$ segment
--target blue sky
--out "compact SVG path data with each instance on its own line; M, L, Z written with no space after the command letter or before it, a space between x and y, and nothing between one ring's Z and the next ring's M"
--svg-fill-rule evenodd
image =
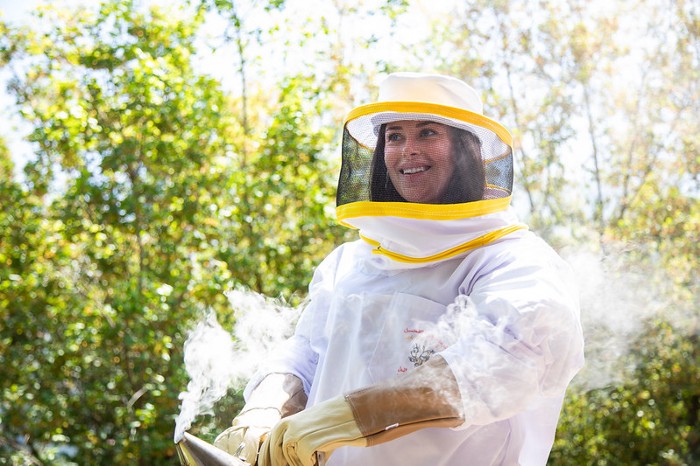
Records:
M4 123L0 128L0 136L6 141L15 164L15 173L18 177L22 176L21 169L28 158L32 157L32 151L30 145L22 140L29 130L12 112L14 108L12 100L5 91L5 83L9 73L0 71L0 120ZM28 21L30 12L40 5L47 2L44 0L0 0L0 19L15 24L24 24ZM51 3L62 3L67 5L78 4L84 0L55 0Z
M20 126L20 121L9 112L12 107L12 102L5 91L5 81L7 78L7 73L0 72L0 119L9 124L4 124L0 130L0 136L6 140L16 165L16 171L19 172L20 165L23 165L23 161L32 154L29 145L22 141L22 137L25 131ZM14 23L21 23L26 21L29 12L41 2L38 0L0 0L0 19Z
M38 0L0 0L0 11L2 11L5 18L9 19L13 22L25 16L26 12L39 3Z

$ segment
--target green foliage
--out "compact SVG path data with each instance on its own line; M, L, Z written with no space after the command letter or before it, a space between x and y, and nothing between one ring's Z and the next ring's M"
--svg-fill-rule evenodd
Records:
M66 17L49 8L42 15L50 20L45 31L13 31L16 45L12 60L22 60L26 67L11 84L22 115L31 125L36 158L25 165L25 183L3 180L0 195L4 208L0 216L0 273L1 351L0 458L21 453L32 461L50 463L73 459L80 464L172 464L175 453L171 437L178 408L177 394L187 386L181 351L187 331L208 307L217 311L223 324L232 325L232 313L223 292L235 282L272 295L301 293L309 280L313 264L333 246L326 207L331 199L321 152L332 134L310 130L315 110L308 82L296 77L286 82L279 104L259 142L242 133L234 116L236 103L221 90L219 82L193 72L194 34L199 24L175 10L140 10L130 1L115 1ZM202 420L204 433L231 420L235 402L216 419Z
M695 464L700 456L700 349L696 332L687 337L685 329L677 329L665 322L650 322L633 346L628 363L634 367L633 376L622 385L605 387L582 393L570 393L566 401L557 439L548 465L613 465L620 464L671 465Z
M234 179L234 184L239 187L234 200L237 207L236 217L242 220L236 225L229 225L239 231L237 244L230 244L223 257L230 264L234 279L252 289L267 295L274 295L282 291L286 295L304 289L308 283L308 271L314 267L314 258L321 257L344 232L337 226L329 225L326 209L332 202L331 182L327 173L317 168L324 163L324 151L333 133L313 127L322 109L313 107L318 100L312 81L303 77L291 77L283 83L272 119L256 144L257 150L246 159Z
M530 212L529 224L557 245L594 239L604 250L612 241L630 245L635 260L660 271L648 280L674 298L668 304L692 317L686 325L651 322L632 344L631 379L587 392L574 384L567 398L550 464L694 464L700 461L697 316L698 200L698 27L693 2L614 2L602 10L597 2L538 2L539 14L532 16L532 1L456 1L452 12L435 17L430 40L419 44L412 29L410 51L397 46L409 37L397 33L404 15L416 12L413 2L398 0L337 1L325 12L293 16L294 1L236 2L225 0L184 0L169 8L147 8L144 1L113 0L65 11L49 6L37 11L31 30L0 23L0 66L11 75L9 90L21 118L29 126L33 155L17 180L8 148L0 147L0 464L175 464L172 436L179 394L188 385L181 354L188 330L210 307L229 330L235 321L222 291L235 284L298 303L316 264L336 244L355 235L333 224L331 210L336 166L329 159L339 142L339 122L353 104L366 102L377 73L415 67L452 73L485 90L486 113L514 130L517 161L515 206ZM227 22L217 39L233 48L235 91L197 70L198 57L211 51L196 40L213 14ZM233 387L212 414L197 419L192 431L210 441L241 407L240 387ZM631 49L643 68L628 69ZM366 38L368 21L380 26Z

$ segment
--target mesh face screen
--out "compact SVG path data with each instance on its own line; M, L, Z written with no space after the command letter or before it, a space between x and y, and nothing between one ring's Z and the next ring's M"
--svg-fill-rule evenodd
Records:
M455 204L509 196L512 190L513 174L512 149L490 130L479 126L436 116L426 120L427 115L406 114L406 120L381 121L374 117L373 121L379 121L379 125L353 125L353 121L348 121L344 131L342 145L342 164L337 195L337 206L360 201L391 202L409 202L429 204Z

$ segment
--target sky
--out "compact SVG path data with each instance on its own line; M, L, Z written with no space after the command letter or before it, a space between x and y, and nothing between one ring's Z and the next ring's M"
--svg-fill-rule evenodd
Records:
M5 89L9 73L0 69L0 120L5 123L0 130L0 135L7 143L15 164L15 176L21 179L24 162L33 156L31 146L23 140L30 130L13 112L15 105ZM412 14L401 16L399 30L410 36L394 42L403 44L410 43L426 32L431 16L439 14L442 8L448 8L455 0L442 0L439 7L431 3L431 0L414 0ZM0 0L0 18L14 24L27 24L30 18L30 12L45 3L73 6L88 2L87 0ZM236 74L233 63L226 54L233 53L222 48L215 54L210 54L197 62L200 70L222 80L223 88L230 88L238 83L225 80L227 76L232 76ZM332 4L325 0L288 0L285 12L289 19L300 18L300 22L312 10L317 17L322 16L332 18L333 12ZM362 35L368 37L379 34L387 28L385 24L379 24L368 18L364 24L345 24L343 29L356 37L358 28L367 29ZM396 51L381 50L384 54L395 55L402 52L398 47ZM348 39L349 46L345 53L353 53L353 39ZM208 30L220 31L223 26L213 25ZM359 8L373 2L358 1ZM157 3L162 0L142 0L147 4L152 2ZM378 21L382 19L379 15L374 18ZM274 67L268 71L274 73ZM297 27L304 28L303 23ZM232 66L225 66L228 62Z
M39 2L39 0L0 0L0 9L3 13L5 18L10 20L13 22L26 18L26 12L34 8Z
M4 122L0 136L6 140L15 164L15 171L17 176L21 176L20 169L23 164L32 154L31 148L28 143L23 141L23 137L27 131L26 127L23 128L19 119L11 114L10 110L13 104L5 89L7 77L7 73L0 71L0 121ZM28 18L28 13L40 4L40 0L0 0L0 19L16 24L25 24Z
M4 138L14 162L16 179L21 180L23 176L22 169L26 161L33 157L33 152L30 144L23 140L29 132L29 127L13 114L14 103L6 91L6 82L9 74L0 70L0 120L4 124L0 128L0 137ZM73 6L88 2L91 0L0 0L0 19L16 25L25 25L30 19L30 13L42 4L64 4L68 6Z

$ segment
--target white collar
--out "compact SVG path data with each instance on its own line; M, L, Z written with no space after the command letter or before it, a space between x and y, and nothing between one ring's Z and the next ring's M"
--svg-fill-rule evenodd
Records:
M478 201L480 205L460 213L460 209L451 209L441 206L437 208L430 206L426 212L419 209L424 205L402 205L400 211L388 211L382 206L362 206L362 209L354 209L352 213L346 210L340 210L338 217L342 224L358 230L361 238L373 247L370 261L373 266L382 269L398 269L415 268L468 254L472 250L500 239L517 231L526 230L527 226L519 222L514 211L507 202L494 203L490 201Z

